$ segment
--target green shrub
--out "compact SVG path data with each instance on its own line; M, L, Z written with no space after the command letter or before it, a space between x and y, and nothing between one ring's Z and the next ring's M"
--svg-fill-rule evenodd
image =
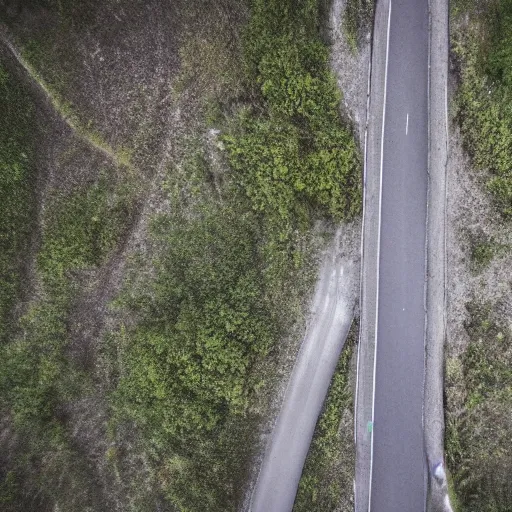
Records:
M265 307L258 255L255 251L254 218L226 208L216 212L205 212L203 217L186 224L179 218L161 219L157 227L165 255L156 264L159 271L150 293L151 303L137 302L137 313L142 317L139 325L130 336L126 348L126 370L119 383L117 404L124 403L129 414L153 430L152 437L171 438L185 433L213 429L225 414L243 414L247 407L251 383L247 379L254 357L266 354L274 341L277 329Z
M507 0L494 4L498 7L488 9L486 17L482 16L482 30L488 30L486 39L482 40L482 36L475 28L456 39L455 52L460 60L461 72L461 83L457 94L458 116L461 125L463 140L477 167L491 172L487 186L502 214L509 218L512 214L512 81L509 76L510 69L508 62L512 54L510 36L512 32L512 15Z
M448 422L447 449L448 459L456 490L463 509L469 511L500 512L508 512L510 508L512 457L509 440L512 432L512 420L510 414L512 407L512 335L506 326L498 322L490 306L471 302L467 306L471 317L465 328L470 336L470 343L462 359L462 373L465 389L464 411L455 425L452 420Z
M73 192L69 196L61 195L55 197L47 215L48 227L45 232L44 240L39 258L39 266L46 280L60 279L69 271L99 266L112 251L116 248L130 221L133 192L110 181L104 176L98 181Z
M225 206L217 208L210 205L191 220L180 215L161 217L154 225L154 235L160 255L154 263L157 272L140 297L132 293L120 304L131 309L139 320L136 327L120 331L115 339L122 357L117 385L112 397L115 427L120 428L129 420L142 432L143 445L159 454L155 463L162 474L171 475L162 484L166 495L184 510L227 510L232 506L236 490L230 482L237 481L244 473L244 462L251 445L241 439L251 427L249 403L260 378L251 372L255 361L266 355L276 341L280 328L270 313L263 284L261 260L257 249L258 223L254 214ZM212 467L219 475L214 481L210 478Z
M487 70L490 76L496 80L505 87L509 95L512 91L512 4L506 0L502 0L491 4L490 21L489 23L492 31L491 39L488 51Z
M328 51L317 34L318 8L315 2L255 2L246 37L246 61L249 76L258 87L254 93L259 102L241 113L236 128L225 139L230 163L235 171L234 179L251 199L254 207L257 211L269 210L284 224L281 236L285 238L294 229L293 220L299 218L308 219L314 209L339 219L358 213L360 206L360 180L358 174L359 165L355 143L350 133L342 125L339 111L340 95L328 66Z

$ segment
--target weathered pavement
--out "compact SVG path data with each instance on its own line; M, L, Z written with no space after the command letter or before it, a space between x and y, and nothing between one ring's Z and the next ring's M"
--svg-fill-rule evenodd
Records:
M377 337L373 432L373 461L371 479L370 509L382 512L395 512L399 510L423 511L426 503L425 464L423 445L423 412L425 305L425 253L427 196L428 130L428 0L391 0L390 9L387 73L383 137L380 250L377 316Z
M365 208L363 256L361 330L358 363L358 383L356 409L356 511L374 510L380 512L403 510L420 512L425 509L427 476L424 443L423 417L425 362L425 320L426 238L429 132L429 0L382 0L377 2L375 22L365 179Z

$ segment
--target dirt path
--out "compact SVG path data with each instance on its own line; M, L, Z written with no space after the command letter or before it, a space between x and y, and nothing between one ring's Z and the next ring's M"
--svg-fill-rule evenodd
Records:
M114 149L105 143L101 144L93 138L74 120L63 113L58 100L33 68L23 57L19 51L12 42L9 36L7 27L0 23L0 42L11 54L25 71L28 76L39 93L45 97L48 103L52 105L55 111L71 131L80 139L84 141L97 151L119 166L121 163Z
M341 228L324 256L311 311L311 319L287 388L284 400L271 437L252 497L250 511L255 512L284 512L292 510L303 466L320 412L333 374L351 324L357 300L359 281L359 257L357 244L350 243L359 228L352 225L343 234Z

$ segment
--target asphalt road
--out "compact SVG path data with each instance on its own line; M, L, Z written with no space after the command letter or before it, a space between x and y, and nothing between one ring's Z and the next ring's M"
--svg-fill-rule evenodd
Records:
M423 432L423 416L425 312L425 258L428 164L428 41L429 32L428 0L392 0L388 13L387 62L382 139L381 175L382 187L380 222L377 333L374 396L370 507L374 512L422 512L426 504L426 474Z

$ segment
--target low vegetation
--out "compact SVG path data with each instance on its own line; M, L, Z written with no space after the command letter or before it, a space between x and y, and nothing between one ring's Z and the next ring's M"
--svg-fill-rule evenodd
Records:
M356 50L362 37L366 36L367 33L371 31L371 24L373 20L374 1L370 0L347 0L344 21L344 28L347 39L353 49Z
M457 115L466 149L472 157L475 167L488 171L487 187L495 199L496 205L502 215L509 218L512 214L512 79L510 64L512 60L512 6L507 0L493 2L486 2L478 8L483 10L479 17L479 22L472 24L468 31L456 34L454 51L458 61L460 77L460 84L456 98L457 108ZM477 3L467 8L476 15Z
M155 222L153 243L158 246L155 279L143 297L132 296L126 303L139 320L135 329L128 330L116 346L122 355L122 368L112 399L117 427L129 420L141 430L143 450L156 449L155 473L167 475L159 482L165 495L182 510L232 510L242 499L243 484L254 444L255 427L259 417L254 411L259 391L271 376L257 368L278 350L276 343L285 333L307 282L304 278L305 260L310 260L300 244L319 215L331 215L338 219L355 214L359 207L358 163L353 139L340 122L338 93L327 69L327 51L317 37L318 15L316 2L300 2L293 11L290 4L277 2L253 2L250 21L245 33L244 60L250 102L239 102L233 118L217 112L227 133L219 140L231 169L223 178L222 200L204 198L213 192L204 186L204 175L212 174L204 154L195 150L185 164L190 200L173 192L183 186L177 176L170 175L167 184L176 214L159 217Z
M13 332L14 308L16 301L20 298L23 267L21 263L29 245L29 238L33 223L35 190L33 184L35 174L34 167L34 130L37 129L34 123L33 107L27 95L14 76L0 63L0 138L0 315L0 343L5 342L6 338Z
M510 512L512 489L509 476L512 470L511 434L512 384L510 368L512 364L512 339L510 331L510 309L507 305L507 292L493 293L475 288L473 300L467 304L468 320L464 326L470 342L460 354L450 354L446 362L446 444L447 460L460 509L465 511ZM465 0L453 3L452 14L456 21L453 37L454 60L459 81L455 99L456 119L460 125L463 142L482 183L493 199L494 216L500 228L492 228L489 235L480 230L469 232L470 268L475 273L482 273L500 257L509 257L510 246L497 240L505 240L512 212L512 81L510 73L512 58L512 4L505 0L479 2ZM492 300L481 299L490 295Z
M187 115L172 135L177 150L158 171L142 169L141 175L162 179L151 218L144 219L148 227L128 257L124 251L149 188L134 169L143 160L99 159L100 167L84 171L76 182L66 181L66 166L46 192L34 259L36 293L32 295L23 316L0 348L1 412L13 439L0 469L0 499L4 510L163 510L224 512L237 509L242 500L250 462L257 444L257 432L275 382L282 341L300 321L304 301L314 276L315 221L342 220L360 212L359 159L352 135L340 119L340 95L328 68L328 50L319 37L320 11L317 0L252 2L247 24L242 27L245 6L227 0L219 7L223 22L217 18L197 37L192 30L181 37L182 74L176 80L173 100ZM57 31L37 32L23 53L37 78L49 85L57 115L73 116L78 141L60 141L61 160L72 160L80 143L94 153L103 142L94 140L97 120L89 126L78 102L67 110L67 93L80 78L56 34L87 30L92 14L71 22L84 8L73 2L49 2L46 8L60 24ZM88 310L87 298L107 300L94 294L119 268L125 273L109 307ZM5 165L15 172L25 153L30 162L28 123ZM37 212L35 207L18 220L15 233L27 241ZM333 450L337 408L329 405L324 427ZM17 276L1 307L11 316L20 286ZM347 401L345 376L339 372L332 401ZM205 2L187 2L187 15L193 28ZM223 9L242 11L235 31ZM207 41L214 42L205 55L193 50ZM5 265L13 265L17 255L12 251ZM36 204L24 195L20 204ZM219 83L211 85L211 78L219 75ZM90 340L81 329L95 333ZM5 276L15 275L6 267Z
M282 238L308 220L312 208L341 219L358 212L360 208L360 180L357 172L358 164L356 148L351 134L341 125L339 107L341 98L334 79L328 67L328 50L318 35L319 16L317 0L308 0L293 5L287 2L253 2L251 19L246 33L245 60L253 103L240 111L233 134L224 138L236 181L250 199L254 209L272 215L282 226Z
M448 462L463 511L504 512L510 510L511 485L509 476L512 465L512 454L510 448L512 393L512 336L508 327L499 321L491 305L474 302L467 305L470 318L466 328L470 338L469 345L460 361L456 359L447 364L447 388L450 393L458 388L462 396L461 404L462 408L458 413L450 415L447 424L447 450Z
M2 407L6 408L19 439L16 456L11 462L5 477L23 484L23 499L15 495L4 504L15 510L22 505L26 511L39 507L43 509L59 495L58 501L75 508L81 500L89 506L95 506L93 478L87 472L83 458L74 449L64 420L67 404L89 392L90 379L79 362L69 358L69 316L79 288L74 277L81 270L98 268L112 253L119 243L129 218L126 198L118 198L111 192L116 180L106 174L102 180L62 197L55 197L49 206L42 235L43 240L36 263L37 272L41 281L40 298L32 301L30 306L18 324L19 335L11 334L11 338L0 347L0 384Z
M505 254L510 248L508 245L499 243L494 236L486 236L483 232L476 230L478 231L468 233L470 248L471 265L473 273L478 273L484 270L491 262L495 258Z

